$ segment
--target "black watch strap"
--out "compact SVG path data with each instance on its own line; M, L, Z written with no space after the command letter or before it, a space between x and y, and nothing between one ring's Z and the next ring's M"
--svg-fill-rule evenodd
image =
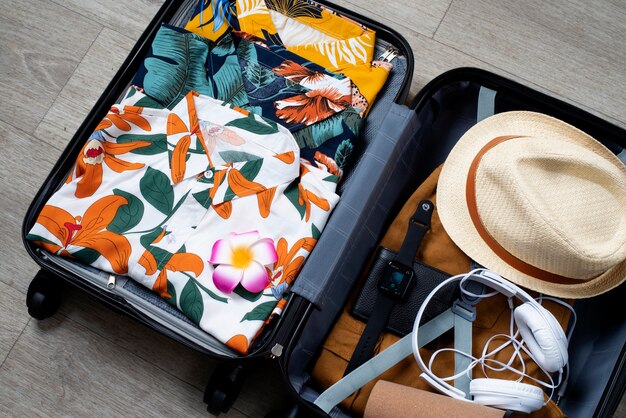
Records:
M386 292L379 291L377 295L373 310L368 320L364 331L360 338L344 373L346 375L371 358L379 336L384 329L386 325L392 310L398 300L399 299ZM412 270L415 256L422 240L429 227L434 208L434 204L428 200L422 200L418 205L414 214L409 220L407 232L400 249L397 255L392 262L396 262L401 264Z
M418 205L415 212L408 222L408 229L403 242L395 260L407 266L412 267L416 253L423 238L430 226L434 205L430 200L422 200Z

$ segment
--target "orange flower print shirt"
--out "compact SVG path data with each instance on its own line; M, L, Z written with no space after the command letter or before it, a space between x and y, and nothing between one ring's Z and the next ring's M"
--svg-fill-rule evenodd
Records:
M143 108L133 105L146 95L132 87L127 97L110 112L87 141L67 181L49 200L27 236L52 254L74 258L104 271L127 275L154 291L178 308L204 330L235 350L244 354L272 312L279 312L282 306L279 302L314 245L339 197L335 193L337 177L299 157L299 147L288 130L277 123L191 91L172 110ZM219 268L232 290L216 286L214 271ZM256 293L246 290L245 283L254 283Z

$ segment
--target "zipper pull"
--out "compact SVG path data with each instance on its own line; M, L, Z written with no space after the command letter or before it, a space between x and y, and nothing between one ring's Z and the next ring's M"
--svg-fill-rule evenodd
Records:
M110 274L109 277L108 284L107 282L107 287L112 290L115 289L116 285L116 277L114 274Z
M269 356L271 359L275 359L281 356L283 352L283 347L282 345L277 343L271 348L270 352L270 356Z
M399 50L393 47L388 47L384 52L377 60L377 61L381 61L390 62L400 54Z

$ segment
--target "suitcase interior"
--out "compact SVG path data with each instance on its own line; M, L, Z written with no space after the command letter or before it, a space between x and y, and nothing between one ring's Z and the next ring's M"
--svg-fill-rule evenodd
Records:
M295 396L303 401L300 407L321 416L325 414L310 404L319 394L310 380L309 373L325 339L360 273L354 266L363 266L363 249L370 254L381 236L381 226L390 221L389 216L432 171L436 167L444 161L450 150L463 133L476 123L478 97L481 86L496 91L495 113L513 110L530 110L545 113L570 123L591 135L617 154L626 148L626 132L570 105L511 81L482 70L464 68L444 73L426 86L418 95L411 106L419 129L396 130L394 134L413 136L397 140L408 145L398 160L406 166L389 174L393 184L405 184L403 189L395 188L371 210L376 215L365 219L363 227L369 232L364 234L342 253L343 263L335 266L334 280L326 285L323 296L299 327L281 362L286 379ZM626 312L622 306L626 292L626 285L621 286L599 297L576 301L574 306L578 316L578 322L569 346L570 370L569 385L559 405L569 417L612 416L626 388ZM336 408L329 415L337 417L348 417L346 413ZM380 135L385 136L383 124ZM388 206L382 209L383 201Z
M151 291L125 277L117 276L115 289L108 289L109 274L90 267L79 262L50 254L24 240L28 252L43 269L74 284L105 302L184 344L220 359L234 359L242 356L201 330L181 313ZM393 30L341 8L331 6L342 13L362 22L377 31L376 57L381 56L389 47L400 50L400 55L393 60L394 67L387 82L370 112L351 165L347 170L339 192L342 197L324 231L325 243L338 239L331 231L341 231L341 241L346 240L345 232L355 228L357 219L351 215L353 208L350 196L356 195L352 191L368 180L376 181L384 175L382 171L374 176L361 166L372 166L369 161L374 157L377 165L384 166L392 164L392 160L381 160L378 152L371 146L377 131L377 127L390 111L406 100L413 71L413 56L407 42ZM24 221L22 233L24 238L50 195L62 184L87 138L112 105L122 97L144 57L161 23L183 26L192 15L198 0L169 0L162 7L139 40L118 72L74 136L31 204ZM308 300L300 299L294 302L290 301L282 316L264 329L263 335L257 339L252 351L247 357L254 357L268 354L276 338L289 334L289 329L296 324L290 318L299 319L309 306ZM322 281L330 280L331 268L322 273L313 267L324 257L319 254L324 245L321 240L302 271L296 283L301 283L302 293L312 301L316 301L321 274L326 274ZM361 191L357 194L369 196L369 200L374 200L373 191ZM45 282L49 277L43 274L37 283ZM318 3L330 6L322 0Z

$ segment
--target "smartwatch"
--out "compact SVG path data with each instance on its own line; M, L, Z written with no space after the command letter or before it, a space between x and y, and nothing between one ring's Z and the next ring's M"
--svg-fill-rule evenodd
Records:
M377 285L378 291L372 312L368 320L364 331L360 338L344 373L346 375L371 358L380 334L384 329L394 306L397 302L403 300L408 294L415 281L413 266L415 255L424 236L430 227L434 204L428 200L422 200L418 205L415 212L408 222L408 229L398 254L386 267Z

